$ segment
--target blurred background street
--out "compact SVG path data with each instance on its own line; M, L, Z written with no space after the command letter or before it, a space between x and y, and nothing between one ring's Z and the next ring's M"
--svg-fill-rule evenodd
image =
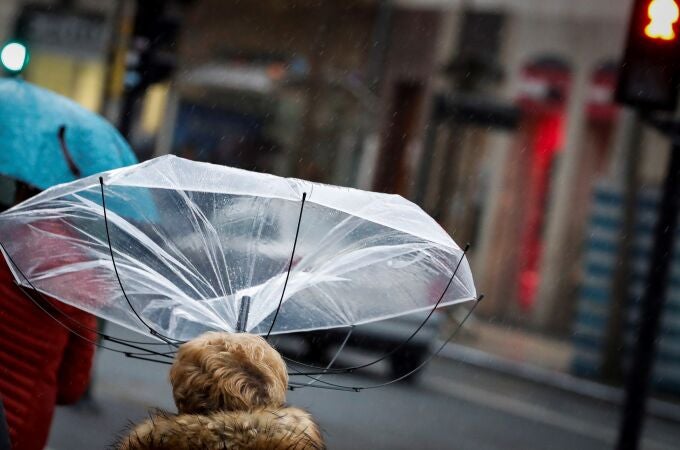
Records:
M295 391L288 396L290 403L310 410L324 427L330 449L346 450L363 448L382 449L475 449L480 450L513 449L599 449L613 446L618 420L617 408L609 402L600 401L473 366L447 358L439 358L426 369L420 382L414 386L407 383L396 384L379 390L351 393L312 389ZM140 361L133 361L109 352L101 352L98 356L93 402L58 409L49 445L52 450L74 450L106 447L115 441L116 433L123 430L129 421L138 421L146 417L149 408L174 409L166 366ZM680 437L680 427L677 422L653 418L648 424L642 449L674 449ZM357 384L375 384L386 379L379 366L367 376L354 377ZM131 333L116 329L110 331L118 336L131 337Z
M310 389L292 393L290 403L311 409L327 433L329 448L584 449L613 448L620 423L624 389L641 323L649 317L643 307L651 262L654 228L672 139L643 114L614 100L634 0L262 0L255 2L235 0L0 0L0 44L21 42L31 55L17 76L70 98L109 119L129 141L140 162L165 154L279 175L402 195L422 207L459 243L471 243L468 255L478 291L487 295L471 319L414 384L402 383L358 394ZM97 356L91 401L58 409L49 444L52 450L105 448L126 423L144 417L149 406L173 409L166 368L100 351ZM660 326L652 358L651 391L642 449L678 449L680 433L680 243L668 249L671 274L661 289ZM417 366L462 317L460 306L439 312L412 349L365 374L352 374L354 384L378 382ZM368 328L350 350L359 358L403 340L418 324L393 322ZM302 337L295 345L317 358L338 342L329 336Z

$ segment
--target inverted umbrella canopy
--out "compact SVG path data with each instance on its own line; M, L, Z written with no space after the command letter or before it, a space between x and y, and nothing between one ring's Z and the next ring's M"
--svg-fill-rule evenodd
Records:
M355 325L431 308L444 291L441 306L476 299L471 271L462 251L438 224L414 204L401 197L313 183L165 156L145 163L104 173L101 180L95 175L48 190L0 215L0 241L18 282L101 317L142 332L152 330L171 339L186 340L208 330L236 331L245 298L250 298L250 308L241 330L257 333L281 333ZM153 198L157 218L144 224L148 198ZM116 210L119 206L136 211L134 223Z
M83 108L69 99L16 78L0 78L0 173L19 180L42 190L58 184L73 181L81 175L89 175L137 163L136 157L121 135L103 118ZM59 129L63 129L63 144L59 137Z

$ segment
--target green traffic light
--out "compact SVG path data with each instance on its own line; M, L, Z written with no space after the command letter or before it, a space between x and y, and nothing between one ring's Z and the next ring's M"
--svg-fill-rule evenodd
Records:
M5 70L12 73L19 73L23 71L27 65L29 60L29 54L28 49L24 44L14 41L4 45L0 51L0 63Z

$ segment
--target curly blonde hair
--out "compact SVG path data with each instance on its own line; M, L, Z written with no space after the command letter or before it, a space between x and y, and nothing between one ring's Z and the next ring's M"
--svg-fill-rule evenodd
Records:
M219 411L243 411L258 407L279 407L284 404L288 380L286 366L281 356L261 337L245 333L236 334L209 332L180 346L170 373L170 379L173 389L173 397L180 414L204 414Z

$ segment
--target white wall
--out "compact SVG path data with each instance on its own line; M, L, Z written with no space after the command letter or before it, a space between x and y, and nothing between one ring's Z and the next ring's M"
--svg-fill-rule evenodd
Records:
M535 15L515 15L510 17L508 34L510 41L505 45L504 64L508 71L509 80L505 87L507 95L513 96L517 91L521 67L532 58L544 54L559 55L572 65L574 72L578 71L577 66L586 65L592 66L607 59L619 59L622 51L627 23L623 20L592 18L564 19L556 16L542 17Z

